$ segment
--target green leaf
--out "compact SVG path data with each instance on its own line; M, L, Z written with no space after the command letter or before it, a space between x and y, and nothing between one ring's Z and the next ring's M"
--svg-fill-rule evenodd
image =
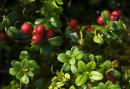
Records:
M24 74L22 78L20 79L21 83L26 84L30 83L29 82L29 79L27 75L28 74Z
M68 89L77 89L73 86L75 85L70 85L72 86Z
M108 60L106 60L101 66L105 69L107 70L112 68L112 62Z
M33 71L37 69L39 69L39 67L36 62L35 60L29 60L28 63L28 67L29 71Z
M63 5L63 1L61 0L54 0L58 3L56 4Z
M95 69L96 67L96 63L93 61L89 62L87 65L86 63L86 67L85 65L86 70L91 71Z
M95 57L98 63L100 63L104 61L103 57L100 55L96 55Z
M63 53L59 54L57 58L58 60L59 61L63 63L68 63L69 62L69 58L68 55L64 54L66 53Z
M10 74L14 76L18 74L16 73L20 72L18 71L14 68L10 68L9 71Z
M93 54L89 54L88 56L90 60L90 61L94 61L95 59L94 55Z
M65 73L65 75L64 75L66 79L70 79L70 74L69 73Z
M71 56L72 54L72 53L69 49L67 52L66 50L66 55Z
M74 51L73 54L74 56L77 60L81 60L84 56L84 52L80 51Z
M21 79L24 75L24 72L23 74L21 70L20 69L16 76L17 79Z
M38 25L42 23L46 23L47 20L44 18L39 18L35 20L35 25Z
M118 85L112 85L107 88L109 89L120 89L122 88Z
M120 20L118 21L113 22L116 24L116 28L114 29L119 30L126 30L126 27L124 23Z
M103 83L99 83L98 88L101 89L108 89L106 85Z
M33 77L34 75L32 71L28 71L28 76Z
M55 46L61 46L63 42L63 39L59 36L58 36L48 39L49 43Z
M86 70L85 63L82 61L78 61L78 68L80 72L85 72Z
M21 67L24 68L28 68L29 64L27 59L23 59L21 63Z
M71 65L71 70L73 74L78 74L79 72L79 71L75 64Z
M16 11L13 11L11 12L6 16L9 20L11 24L13 24L17 21L19 17Z
M78 41L78 37L79 38L77 33L76 32L68 31L68 29L65 33L66 37L70 39L72 40L70 41L77 42Z
M10 27L8 30L6 30L8 36L10 37L14 37L18 38L20 35L20 31L14 27Z
M89 79L90 77L91 81L95 81L102 80L103 79L103 75L99 72L95 71L91 71L89 75Z
M22 51L20 54L20 58L21 60L24 59L29 59L29 53L26 51Z
M52 17L51 16L50 21L53 27L54 26L56 28L61 28L62 26L62 24L59 18L57 17Z
M12 25L11 24L10 21L7 17L3 16L3 20L1 24L1 29L8 28Z
M88 76L89 75L83 74L82 75L78 75L75 81L75 82L77 86L83 86L81 85L85 84L86 80L87 82Z
M110 15L109 11L105 10L101 12L101 17L102 17L104 22L106 23L107 20L109 20Z
M71 65L68 63L64 63L62 68L63 68L64 71L69 71L71 69Z
M94 42L101 45L102 44L104 43L102 36L99 34L97 35L95 35L93 39Z
M75 64L76 62L75 63L75 58L71 58L69 61L70 64Z

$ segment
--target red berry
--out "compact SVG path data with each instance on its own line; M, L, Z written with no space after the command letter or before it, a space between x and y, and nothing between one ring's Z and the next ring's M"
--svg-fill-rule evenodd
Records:
M119 20L119 18L115 16L111 15L110 18L110 20L115 21Z
M4 41L5 40L7 36L5 32L0 32L0 41Z
M103 18L100 16L99 16L97 21L99 25L103 25L104 23Z
M110 20L116 21L119 20L121 12L117 10L116 10L111 13Z
M92 27L88 27L86 30L86 32L92 32L93 30L93 28Z
M45 37L48 39L54 37L54 33L55 34L53 30L47 30Z
M115 10L110 14L116 17L120 17L121 13L121 11L117 10Z
M68 25L70 26L68 27L75 28L76 28L77 24L78 26L78 21L75 19L71 19Z
M35 33L38 34L44 34L46 29L44 25L45 24L41 24L37 26L36 29Z
M32 40L31 40L33 44L39 44L41 41L42 37L43 36L39 34L35 34L32 36Z
M35 28L32 33L32 34L36 34L36 28Z
M32 25L28 22L25 22L21 27L20 33L21 32L27 34L31 33L33 29Z

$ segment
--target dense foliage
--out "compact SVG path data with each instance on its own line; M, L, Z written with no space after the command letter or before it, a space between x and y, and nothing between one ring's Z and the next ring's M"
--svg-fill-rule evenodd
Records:
M5 89L69 89L130 89L130 65L129 57L130 50L129 43L129 26L126 25L130 23L126 13L123 8L124 6L120 0L112 0L108 1L102 0L81 1L75 0L75 2L72 0L14 0L11 3L7 0L3 0L3 4L0 3L1 6L0 11L0 16L3 18L0 18L0 88ZM85 7L88 6L88 8Z

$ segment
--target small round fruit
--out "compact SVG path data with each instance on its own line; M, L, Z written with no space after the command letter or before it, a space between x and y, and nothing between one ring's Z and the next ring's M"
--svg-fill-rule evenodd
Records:
M114 21L118 21L120 17L121 12L116 10L112 12L110 16L110 20Z
M7 36L5 32L0 32L0 41L4 41L5 40Z
M20 32L27 34L30 34L31 33L33 29L32 25L28 22L24 22L26 23L22 24Z
M104 23L103 19L100 15L97 20L97 21L99 25L103 25Z
M32 32L32 34L36 34L36 27Z
M33 44L39 44L41 41L42 37L43 36L39 34L35 34L32 36L32 40L31 40Z
M53 30L47 30L46 33L45 37L48 39L54 37L55 34Z
M75 28L76 28L77 24L78 26L78 21L75 19L71 19L68 25L70 26L68 27Z
M117 10L115 10L110 14L116 17L120 17L121 13L121 11Z
M45 24L41 24L37 26L36 29L35 33L38 34L44 34L46 29L44 25Z

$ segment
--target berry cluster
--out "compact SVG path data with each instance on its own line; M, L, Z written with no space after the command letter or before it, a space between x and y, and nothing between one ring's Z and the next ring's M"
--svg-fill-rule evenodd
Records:
M44 37L47 39L52 38L54 35L54 31L50 29L46 30L45 25L44 24L40 24L35 27L33 31L33 27L29 22L25 22L21 27L20 33L21 32L25 34L29 34L32 33L32 39L31 40L32 44L39 44L43 38Z
M118 21L120 17L121 13L121 11L117 10L115 10L110 13L110 12L106 10L106 12L109 16L109 19L112 21ZM104 23L102 16L99 16L97 20L97 22L99 25L103 25Z

